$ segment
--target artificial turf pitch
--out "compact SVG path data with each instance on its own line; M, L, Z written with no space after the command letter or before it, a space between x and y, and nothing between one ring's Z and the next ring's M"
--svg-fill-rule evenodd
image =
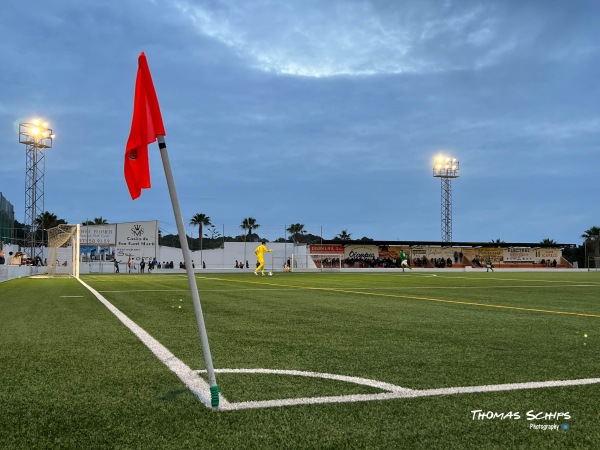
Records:
M213 413L82 285L75 279L20 279L0 284L0 448L531 448L596 448L600 438L600 384L333 404L317 404ZM600 275L596 273L443 273L283 274L262 278L240 273L198 275L198 285L216 369L275 369L309 371L366 378L417 390L560 380L600 378ZM193 369L204 368L187 279L182 274L86 275L81 278ZM221 392L231 402L379 393L378 389L339 381L279 375L216 373ZM494 415L480 420L473 411ZM531 425L557 425L557 431Z

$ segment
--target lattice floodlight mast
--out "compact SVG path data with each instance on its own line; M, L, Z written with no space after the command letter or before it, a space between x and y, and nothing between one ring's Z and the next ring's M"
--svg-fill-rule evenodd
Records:
M433 170L433 176L441 179L441 220L442 242L452 242L452 178L458 178L460 174L459 171L459 162L456 158L452 158L440 155L436 158Z
M42 257L43 234L38 234L36 220L44 211L44 186L45 164L45 149L51 148L54 136L53 132L46 122L34 120L30 123L19 123L19 142L26 145L26 176L25 199L25 241L30 250L30 257L33 261L38 257Z

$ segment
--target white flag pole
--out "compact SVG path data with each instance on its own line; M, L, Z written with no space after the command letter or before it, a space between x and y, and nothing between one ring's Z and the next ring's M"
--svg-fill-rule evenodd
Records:
M218 410L219 404L219 392L212 360L209 343L199 296L196 280L192 266L192 262L181 212L179 204L164 136L158 134L157 138L159 146L175 218L180 242L183 253L184 262L191 292L197 325L199 331L202 349L210 386L211 398L211 405L214 410Z

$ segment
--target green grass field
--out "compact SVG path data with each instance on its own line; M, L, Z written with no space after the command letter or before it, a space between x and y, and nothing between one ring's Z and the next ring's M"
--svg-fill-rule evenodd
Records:
M0 284L0 448L174 448L408 448L597 448L600 441L600 384L453 394L355 402L316 404L210 412L163 363L76 279L20 279ZM307 371L364 378L415 390L600 378L600 274L594 273L416 273L314 274L281 274L260 279L248 274L206 274L197 280L216 369L273 369ZM205 369L186 276L177 274L127 275L84 275L82 279L194 370ZM230 403L382 393L379 388L326 379L273 374L216 373L221 392ZM472 411L496 413L496 418L477 420ZM558 425L560 430L533 429L531 425ZM544 418L542 413L564 413L569 418ZM529 421L527 412L539 417Z

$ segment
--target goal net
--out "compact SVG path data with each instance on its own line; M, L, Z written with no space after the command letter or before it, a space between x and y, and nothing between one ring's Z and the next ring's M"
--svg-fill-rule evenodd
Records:
M79 225L74 225L62 224L47 230L48 236L48 249L44 274L50 277L59 276L68 276L79 277L80 231Z
M312 254L293 254L292 257L291 271L300 271L327 272L340 271L342 266L343 259L343 255L339 254Z

